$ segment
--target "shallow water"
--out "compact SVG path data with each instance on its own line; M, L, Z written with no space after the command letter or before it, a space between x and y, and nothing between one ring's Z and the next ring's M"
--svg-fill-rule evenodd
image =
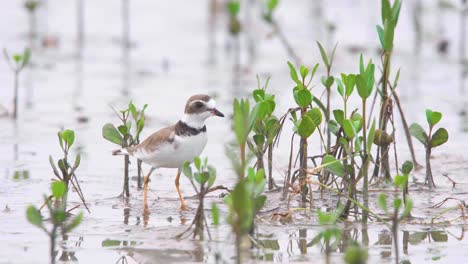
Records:
M186 199L191 211L179 212L179 203L173 180L176 171L162 169L153 174L149 193L151 214L148 219L142 217L142 192L136 188L136 181L131 181L131 197L127 201L117 197L121 192L123 176L123 159L109 155L115 146L101 138L101 128L104 123L117 121L108 105L122 109L131 98L137 105L149 104L143 137L177 120L181 115L186 98L195 93L206 93L215 96L220 110L230 115L233 96L246 96L256 85L254 75L271 76L269 91L277 95L278 113L284 113L294 102L290 91L292 87L286 62L289 58L277 38L268 37L270 30L258 17L252 21L257 60L250 66L247 52L241 52L241 75L233 75L233 56L223 14L218 14L215 24L209 27L208 1L131 1L131 31L132 47L128 53L122 51L120 36L120 2L106 0L85 2L85 41L83 50L77 50L75 27L75 5L68 1L48 0L49 8L40 10L38 22L39 33L59 37L59 47L49 49L35 48L31 65L21 77L19 121L15 123L5 117L0 120L0 263L48 263L48 237L25 220L25 209L29 204L40 205L53 175L48 163L48 156L59 157L56 133L61 127L74 129L77 137L74 149L82 154L82 162L77 174L91 213L85 213L84 221L58 248L63 263L114 263L123 257L130 263L215 262L218 255L225 262L233 262L234 244L227 224L212 230L214 241L206 242L173 239L176 235L186 229L192 220L197 206L197 199ZM435 260L440 263L464 262L468 246L463 221L444 222L460 216L459 210L453 210L431 225L431 217L456 204L452 202L436 209L430 207L450 196L464 201L468 196L465 190L468 169L466 152L468 120L462 113L468 111L467 97L459 93L460 83L458 57L458 16L452 11L441 12L434 1L424 1L424 41L419 57L413 51L414 30L411 23L410 6L404 6L399 26L393 68L401 67L400 94L408 122L425 122L424 109L431 108L445 113L441 123L450 133L450 142L434 151L433 170L438 189L430 193L413 182L410 193L415 203L414 218L402 224L399 235L401 257L415 264ZM361 50L378 62L375 24L379 23L379 1L327 1L328 5L322 7L322 16L316 16L317 7L309 1L301 0L294 3L283 1L278 11L278 18L287 36L307 65L321 61L315 45L315 39L327 44L339 42L333 72L356 71L359 54L352 50ZM252 262L326 262L321 246L306 246L323 228L316 222L316 209L334 206L335 195L314 193L315 210L294 212L294 224L283 225L271 219L272 213L286 210L277 193L268 193L269 200L259 222L260 239L266 247L252 252ZM233 140L229 119L213 119L207 122L210 140L204 154L218 170L217 184L232 186L237 179L224 153L225 144ZM12 52L19 52L27 43L28 23L26 13L17 1L1 0L0 16L6 23L0 23L0 45ZM384 225L370 223L367 230L370 263L394 263L389 229ZM287 165L291 125L288 124L274 158L275 180L281 184ZM9 88L13 80L5 62L0 63L0 105L10 108L12 93ZM344 234L361 242L366 233L358 223L342 223ZM442 36L451 42L447 57L435 53L435 46ZM410 157L401 132L397 137L400 161ZM186 197L194 195L187 180L182 178L181 185ZM309 144L310 152L318 154L320 147L318 139L314 137ZM339 250L331 254L331 263L342 263L343 253ZM332 20L337 29L333 35L327 33L323 25ZM223 203L217 192L211 196L206 204ZM419 161L423 162L423 148L415 142ZM415 181L422 182L424 169L414 173ZM15 171L28 171L27 177L14 178ZM454 190L443 173L459 183ZM323 92L317 78L316 96ZM70 198L74 205L80 200L73 193ZM375 198L381 190L374 188L372 194ZM136 175L134 160L130 175ZM340 102L335 95L333 102L336 106ZM241 45L247 45L244 36Z

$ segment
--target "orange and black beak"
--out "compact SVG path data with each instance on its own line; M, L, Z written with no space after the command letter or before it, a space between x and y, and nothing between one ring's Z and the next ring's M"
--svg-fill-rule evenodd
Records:
M221 117L224 117L224 114L220 112L220 111L215 108L211 109L211 114L214 115Z

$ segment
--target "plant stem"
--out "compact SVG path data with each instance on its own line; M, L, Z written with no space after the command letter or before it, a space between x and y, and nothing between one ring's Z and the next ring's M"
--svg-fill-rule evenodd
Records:
M126 155L124 157L124 181L123 192L123 196L129 197L130 196L129 187L129 165L128 167L129 161L129 157L130 156Z
M399 257L398 238L398 211L395 207L395 212L392 221L392 230L395 254L395 264L398 264L399 262Z
M431 150L430 146L426 146L426 177L425 181L427 185L428 183L429 188L432 189L436 187L434 182L431 167L430 160L431 154Z
M275 184L272 176L273 154L273 143L270 143L268 146L268 189L271 190L273 189Z
M307 201L307 197L308 187L306 183L307 177L307 148L308 144L307 142L307 138L301 137L300 144L300 166L299 179L299 183L301 187L301 200L303 204L303 207L305 207L305 202Z
M138 189L141 189L142 185L141 177L142 175L142 161L140 160L138 160L137 163L138 176L137 181L137 185Z
M50 234L50 260L51 264L55 264L55 244L57 228L57 224L56 226L55 223Z
M16 121L17 117L18 99L18 98L19 78L19 70L15 70L14 73L14 94L13 111L13 117Z
M245 154L246 156L245 149L246 151L246 146L245 142L240 145L241 164L241 170L239 176L239 180L240 182L243 178L244 180L245 173L246 159Z
M367 141L367 137L366 116L366 99L363 99L362 103L363 107L363 119L362 117L363 123L362 127L363 131L363 142L364 154L362 167L363 181L364 179L363 186L363 201L364 207L369 208L368 201L368 160ZM362 214L363 219L362 220L364 224L366 224L368 219L368 212L364 210ZM368 143L372 144L371 142Z
M389 119L388 115L388 111L391 110L389 103L388 82L389 73L390 69L390 61L391 53L385 50L384 57L383 65L382 88L381 106L380 115L379 129L385 134L387 130L387 126ZM391 181L389 158L388 152L389 150L389 145L383 145L380 149L380 157L381 155L380 164L381 175L387 180Z
M466 43L466 12L467 14L466 7L466 0L462 0L462 7L460 19L460 45L459 43L460 49L460 53L461 67L462 69L461 73L462 79L461 77L460 87L461 93L464 93L465 88L464 85L465 84L464 79L465 73L465 69Z

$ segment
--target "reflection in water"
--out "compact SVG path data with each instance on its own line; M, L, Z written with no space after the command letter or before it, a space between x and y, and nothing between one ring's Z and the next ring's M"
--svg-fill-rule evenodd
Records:
M69 241L69 236L67 235L63 235L62 238L60 245L62 252L59 257L59 259L61 263L65 262L70 263L77 263L79 262L75 251L76 248L80 248L83 241L83 237L79 237L78 241L74 242ZM59 252L57 252L58 256Z

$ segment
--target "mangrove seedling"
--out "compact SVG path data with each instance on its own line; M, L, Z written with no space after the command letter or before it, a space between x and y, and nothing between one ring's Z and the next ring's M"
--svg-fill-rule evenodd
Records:
M433 129L436 124L440 121L442 117L442 113L426 109L426 119L429 126L429 130L427 134L421 126L420 124L414 123L410 126L410 131L412 136L414 137L424 145L426 152L426 175L425 182L429 187L431 189L436 187L433 178L430 161L431 157L432 149L438 146L442 145L448 141L449 134L445 128L438 128L433 134Z
M389 88L390 66L391 57L393 49L395 30L398 22L401 6L401 0L395 0L392 6L389 0L382 0L381 5L381 14L382 26L378 25L377 27L377 31L383 53L382 58L382 68L381 87L380 92L381 102L379 116L379 124L378 128L383 134L387 134L387 129L388 123L393 114L393 111L391 99L392 89ZM380 152L377 157L376 162L376 168L374 171L374 177L378 172L378 168L380 168L381 176L388 181L391 180L389 160L389 145L379 146Z
M132 102L130 102L127 109L118 112L112 108L117 117L119 118L122 123L116 128L114 124L110 123L105 124L102 129L102 134L103 138L111 142L120 146L120 148L125 148L139 144L139 137L144 127L145 120L144 117L144 112L147 107L146 103L139 114L136 109L136 108ZM123 197L130 197L129 184L129 155L124 155L124 182L122 194ZM138 161L138 187L141 187L141 163ZM132 120L130 120L130 116L132 117L135 124L135 133L132 135Z
M325 114L326 120L327 123L330 119L330 108L331 88L334 82L334 78L331 74L331 68L333 64L334 58L335 53L337 45L334 47L330 55L328 56L320 42L317 41L317 43L321 56L326 68L326 76L322 76L321 81L324 86L326 90L327 97L326 108L327 110ZM327 143L326 147L327 153L330 151L331 143L331 132L329 128L327 126L327 138L326 143Z
M254 234L255 219L257 214L264 205L266 200L266 196L262 194L264 190L265 183L264 176L264 171L262 170L255 171L253 168L249 168L247 177L237 183L232 192L225 198L225 202L228 206L229 210L227 221L231 226L232 230L235 235L237 256L236 263L243 263L243 255L244 241L245 243L249 234Z
M206 195L210 189L213 185L216 178L216 171L214 167L208 165L208 158L205 158L203 163L199 157L194 158L194 164L197 172L193 172L189 162L186 162L183 167L183 171L184 175L188 178L194 189L199 200L199 204L196 213L195 217L190 226L182 233L178 236L179 238L190 231L192 227L194 227L193 234L193 238L199 237L202 241L204 238L204 231L206 226L206 231L210 240L211 240L211 236L204 211L204 200ZM219 223L219 211L218 212L217 217L213 217L216 221L215 225Z
M234 150L228 147L227 153L233 164L235 170L238 176L239 181L243 179L245 175L246 166L248 157L246 151L247 141L250 134L257 119L260 114L264 116L267 110L264 104L258 104L251 109L250 106L249 100L245 99L240 99L242 100L235 99L233 106L233 129L235 133L236 139L236 144L239 149L239 158L237 158Z
M69 163L69 156L71 148L75 140L75 134L73 130L68 130L59 131L58 134L59 144L62 150L63 154L63 158L59 159L56 164L52 156L49 156L49 162L52 168L53 172L56 177L58 181L63 182L65 187L65 192L62 198L63 202L64 202L63 207L65 211L67 208L67 201L69 190L72 185L73 189L78 195L86 209L89 211L81 188L75 172L79 166L81 161L81 157L79 153L76 155L75 160L73 166ZM52 194L49 199L53 198Z
M303 204L307 201L308 185L307 187L307 164L308 154L307 149L308 143L308 139L320 125L322 121L322 113L318 107L312 107L313 96L311 90L312 88L311 83L319 64L316 64L312 71L308 67L301 65L300 68L300 73L301 79L299 79L296 69L289 61L288 65L290 69L290 75L296 86L293 89L293 96L298 107L294 110L290 112L292 121L294 125L294 132L300 136L299 159L299 174L298 172L299 183L301 190L301 200ZM290 181L290 173L288 173L287 178L284 185L286 189ZM317 129L324 145L323 138L321 131ZM300 111L300 117L297 116L296 111ZM283 198L286 198L285 193L283 193ZM290 157L290 164L292 161Z
M3 50L5 58L7 62L9 67L13 73L14 75L14 85L13 110L12 116L15 120L17 119L18 105L19 74L28 64L30 60L31 54L31 52L29 48L25 48L22 54L14 54L11 58L6 49Z
M253 91L253 97L258 106L262 110L258 115L253 128L254 134L252 138L247 141L249 148L255 155L257 159L256 162L256 166L257 170L264 169L264 156L267 151L268 153L267 157L268 165L268 187L271 191L275 185L272 175L273 160L273 142L280 128L280 124L277 118L273 114L276 105L275 100L275 96L266 92L266 87L267 89L269 79L267 79L266 84L261 88L259 77L257 75L258 88Z
M381 193L378 198L378 203L379 207L383 210L388 218L391 219L391 229L393 238L395 254L395 263L398 264L399 262L398 236L398 226L401 221L410 215L413 204L412 200L406 197L406 202L403 202L403 199L397 196L395 196L392 204L393 208L389 208L387 201L387 196L385 193ZM394 180L395 187L401 190L405 189L407 184L408 178L408 168L405 168L405 172L407 174L401 175L397 175Z
M361 54L360 59L360 72L356 79L356 84L358 93L362 100L362 121L363 141L362 166L361 170L363 178L363 193L364 207L368 208L368 185L369 181L368 176L368 172L370 151L373 141L373 137L368 143L367 136L366 113L367 98L371 95L374 86L375 78L374 71L375 73L375 67L371 59L366 66L364 66L363 57ZM367 223L368 214L366 210L363 213L363 223Z
M63 235L66 234L76 227L81 223L83 216L81 212L73 218L66 210L66 197L67 187L63 181L54 181L51 185L51 190L53 194L53 198L51 199L44 197L49 213L49 216L51 227L49 228L40 211L33 205L28 206L26 213L27 220L32 224L44 231L49 236L50 250L50 263L55 264L55 252L56 240L59 229Z

